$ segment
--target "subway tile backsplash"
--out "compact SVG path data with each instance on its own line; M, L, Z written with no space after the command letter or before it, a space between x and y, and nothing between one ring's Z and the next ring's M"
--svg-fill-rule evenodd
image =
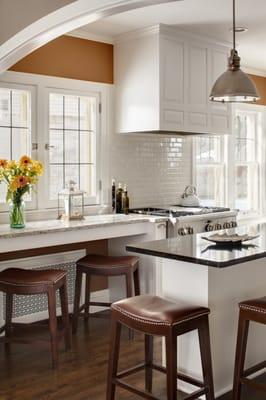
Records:
M135 207L148 206L162 204L176 204L184 190L185 186L191 183L191 137L182 138L158 135L151 135L133 134L125 135L115 134L112 141L111 173L117 182L127 183L130 200L130 207Z

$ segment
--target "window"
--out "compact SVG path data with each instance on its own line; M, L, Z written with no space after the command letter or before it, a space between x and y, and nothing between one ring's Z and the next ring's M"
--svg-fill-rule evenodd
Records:
M198 137L194 139L195 163L195 182L203 205L210 206L216 205L225 206L229 206L230 208L239 209L242 214L262 213L263 203L261 197L265 186L262 174L263 170L262 136L263 118L263 112L258 106L246 105L238 105L233 107L233 132L230 136Z
M261 163L261 129L261 115L257 111L236 109L234 121L234 130L235 134L230 139L230 143L233 149L235 149L234 154L232 154L233 163L234 167L229 172L229 182L231 181L234 185L235 191L232 203L234 207L240 210L256 212L259 210L260 204L259 197L260 199Z
M49 200L56 200L58 192L67 186L70 180L75 181L80 189L85 190L87 199L95 199L96 195L96 182L97 134L97 108L98 104L97 97L93 96L84 96L51 92L49 95L49 144L47 147L49 150Z
M224 205L225 199L225 168L224 145L224 140L219 137L198 137L194 139L195 147L195 163L196 161L195 170L195 177L198 194L204 206L215 206Z
M31 90L23 90L0 87L0 139L1 143L0 152L0 158L7 159L19 159L24 154L31 155L32 129L31 106ZM6 189L6 185L2 184L0 186L0 203L5 203ZM30 201L30 195L26 200Z
M99 205L107 200L108 192L102 190L101 184L102 180L106 186L108 172L101 161L101 152L107 150L108 140L101 140L102 136L107 138L107 128L109 121L109 117L107 105L111 91L109 85L61 78L19 73L9 71L1 75L0 86L0 158L11 159L19 159L24 153L43 162L45 174L40 180L36 191L32 191L31 195L27 197L27 210L37 209L36 217L48 218L56 213L58 192L68 185L70 180L75 181L81 190L85 191L85 205ZM7 211L8 207L5 202L6 185L0 184L0 211Z

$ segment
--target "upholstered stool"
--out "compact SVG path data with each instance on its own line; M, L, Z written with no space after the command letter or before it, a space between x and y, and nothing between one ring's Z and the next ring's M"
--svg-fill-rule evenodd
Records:
M61 333L65 338L65 343L67 350L71 344L68 309L68 304L66 280L66 272L59 270L29 270L17 268L9 268L0 272L0 290L6 294L5 326L0 329L0 332L6 331L4 340L8 349L11 342L21 342L21 341L12 336L12 319L13 295L24 295L47 294L48 298L49 321L51 350L52 354L52 364L54 368L58 366L58 346L60 336L57 329L56 306L56 290L59 289L62 312L62 319L64 324L64 328ZM23 340L23 343L33 343L33 341L27 341Z
M208 320L209 308L193 306L182 306L162 298L156 296L146 295L142 295L119 301L112 305L112 316L110 352L107 387L107 400L115 400L115 390L117 385L143 398L152 400L159 400L151 394L152 388L152 370L154 369L167 374L167 400L177 400L177 378L200 388L192 394L188 395L185 399L195 399L205 394L207 400L214 400L214 395L212 369L209 330ZM177 336L178 336L196 329L198 330L204 379L204 383L195 379L177 372ZM123 325L141 332L145 334L145 362L142 364L119 373L117 372L121 327ZM166 369L153 363L153 335L157 335L165 337L166 343ZM131 374L139 371L145 368L145 391L140 390L126 383L121 379Z
M257 323L266 324L266 296L261 298L242 302L239 305L239 312L238 333L236 350L235 363L233 394L233 400L241 400L241 393L242 385L245 384L257 390L260 390L266 393L266 385L255 382L251 379L247 377L266 367L266 360L245 370L244 369L245 358L247 345L249 326L250 321L257 322Z
M126 280L126 296L129 297L140 294L139 271L139 258L134 256L114 256L92 255L87 255L76 262L76 279L75 292L74 307L72 327L74 334L77 331L78 317L84 309L84 316L85 320L88 320L89 314L89 306L111 307L111 303L95 302L90 301L90 283L92 275L101 276L125 276ZM82 280L82 275L85 274L86 278L85 303L80 307L80 303Z

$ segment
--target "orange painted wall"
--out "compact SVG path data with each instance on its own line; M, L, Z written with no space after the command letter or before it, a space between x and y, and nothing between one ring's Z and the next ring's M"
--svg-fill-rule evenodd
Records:
M33 52L21 60L9 69L13 71L38 74L97 82L108 83L113 83L113 45L67 36L61 36Z
M253 75L249 75L255 84L258 90L259 94L261 98L256 104L263 105L265 106L266 104L266 78L261 76Z

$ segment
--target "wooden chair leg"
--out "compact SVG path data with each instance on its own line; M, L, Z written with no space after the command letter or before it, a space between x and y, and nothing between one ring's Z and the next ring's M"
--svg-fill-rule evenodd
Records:
M134 272L134 282L135 294L136 296L140 295L140 283L139 272L139 268L137 268Z
M177 338L172 328L169 333L166 337L166 358L167 380L167 400L177 400Z
M107 385L106 400L113 400L115 399L115 395L116 385L114 381L116 377L117 373L119 357L120 344L121 330L121 324L115 320L113 318L111 321L111 335L110 348L109 361L108 370Z
M243 376L244 367L246 352L248 336L249 326L250 321L245 319L243 315L240 310L238 326L238 332L236 350L235 361L234 378L233 391L233 395L232 400L241 400L241 395L242 385L239 379Z
M62 317L64 327L64 331L65 343L66 350L70 349L71 345L71 336L69 320L68 301L67 288L66 279L64 279L64 283L59 289L61 303Z
M149 392L150 394L152 391L152 384L153 374L153 370L151 366L153 362L153 337L150 335L145 335L145 390Z
M211 349L210 342L209 323L208 316L204 316L201 320L200 325L198 330L200 349L203 374L204 384L208 388L208 392L206 395L206 400L214 400L214 394L213 375L212 368Z
M48 292L48 302L49 318L50 338L51 344L52 360L52 364L53 368L57 368L58 364L58 342L57 327L56 306L56 295L55 290L51 288Z
M126 297L128 298L133 296L134 294L133 288L134 280L134 276L132 270L129 270L126 274ZM133 340L134 338L134 331L131 329L129 329L128 332L128 336L129 340Z
M9 339L11 335L12 325L12 319L13 301L13 295L7 293L6 296L6 300L5 319L5 338L8 339ZM6 342L5 344L5 348L6 350L10 350L10 342Z
M85 302L84 315L84 319L87 323L89 318L89 314L90 304L89 306L91 294L90 289L91 278L90 274L86 274L86 281L85 298Z
M82 272L81 272L77 269L76 275L75 288L74 307L72 321L72 331L74 335L77 331L78 321L80 305L81 290L82 282Z

